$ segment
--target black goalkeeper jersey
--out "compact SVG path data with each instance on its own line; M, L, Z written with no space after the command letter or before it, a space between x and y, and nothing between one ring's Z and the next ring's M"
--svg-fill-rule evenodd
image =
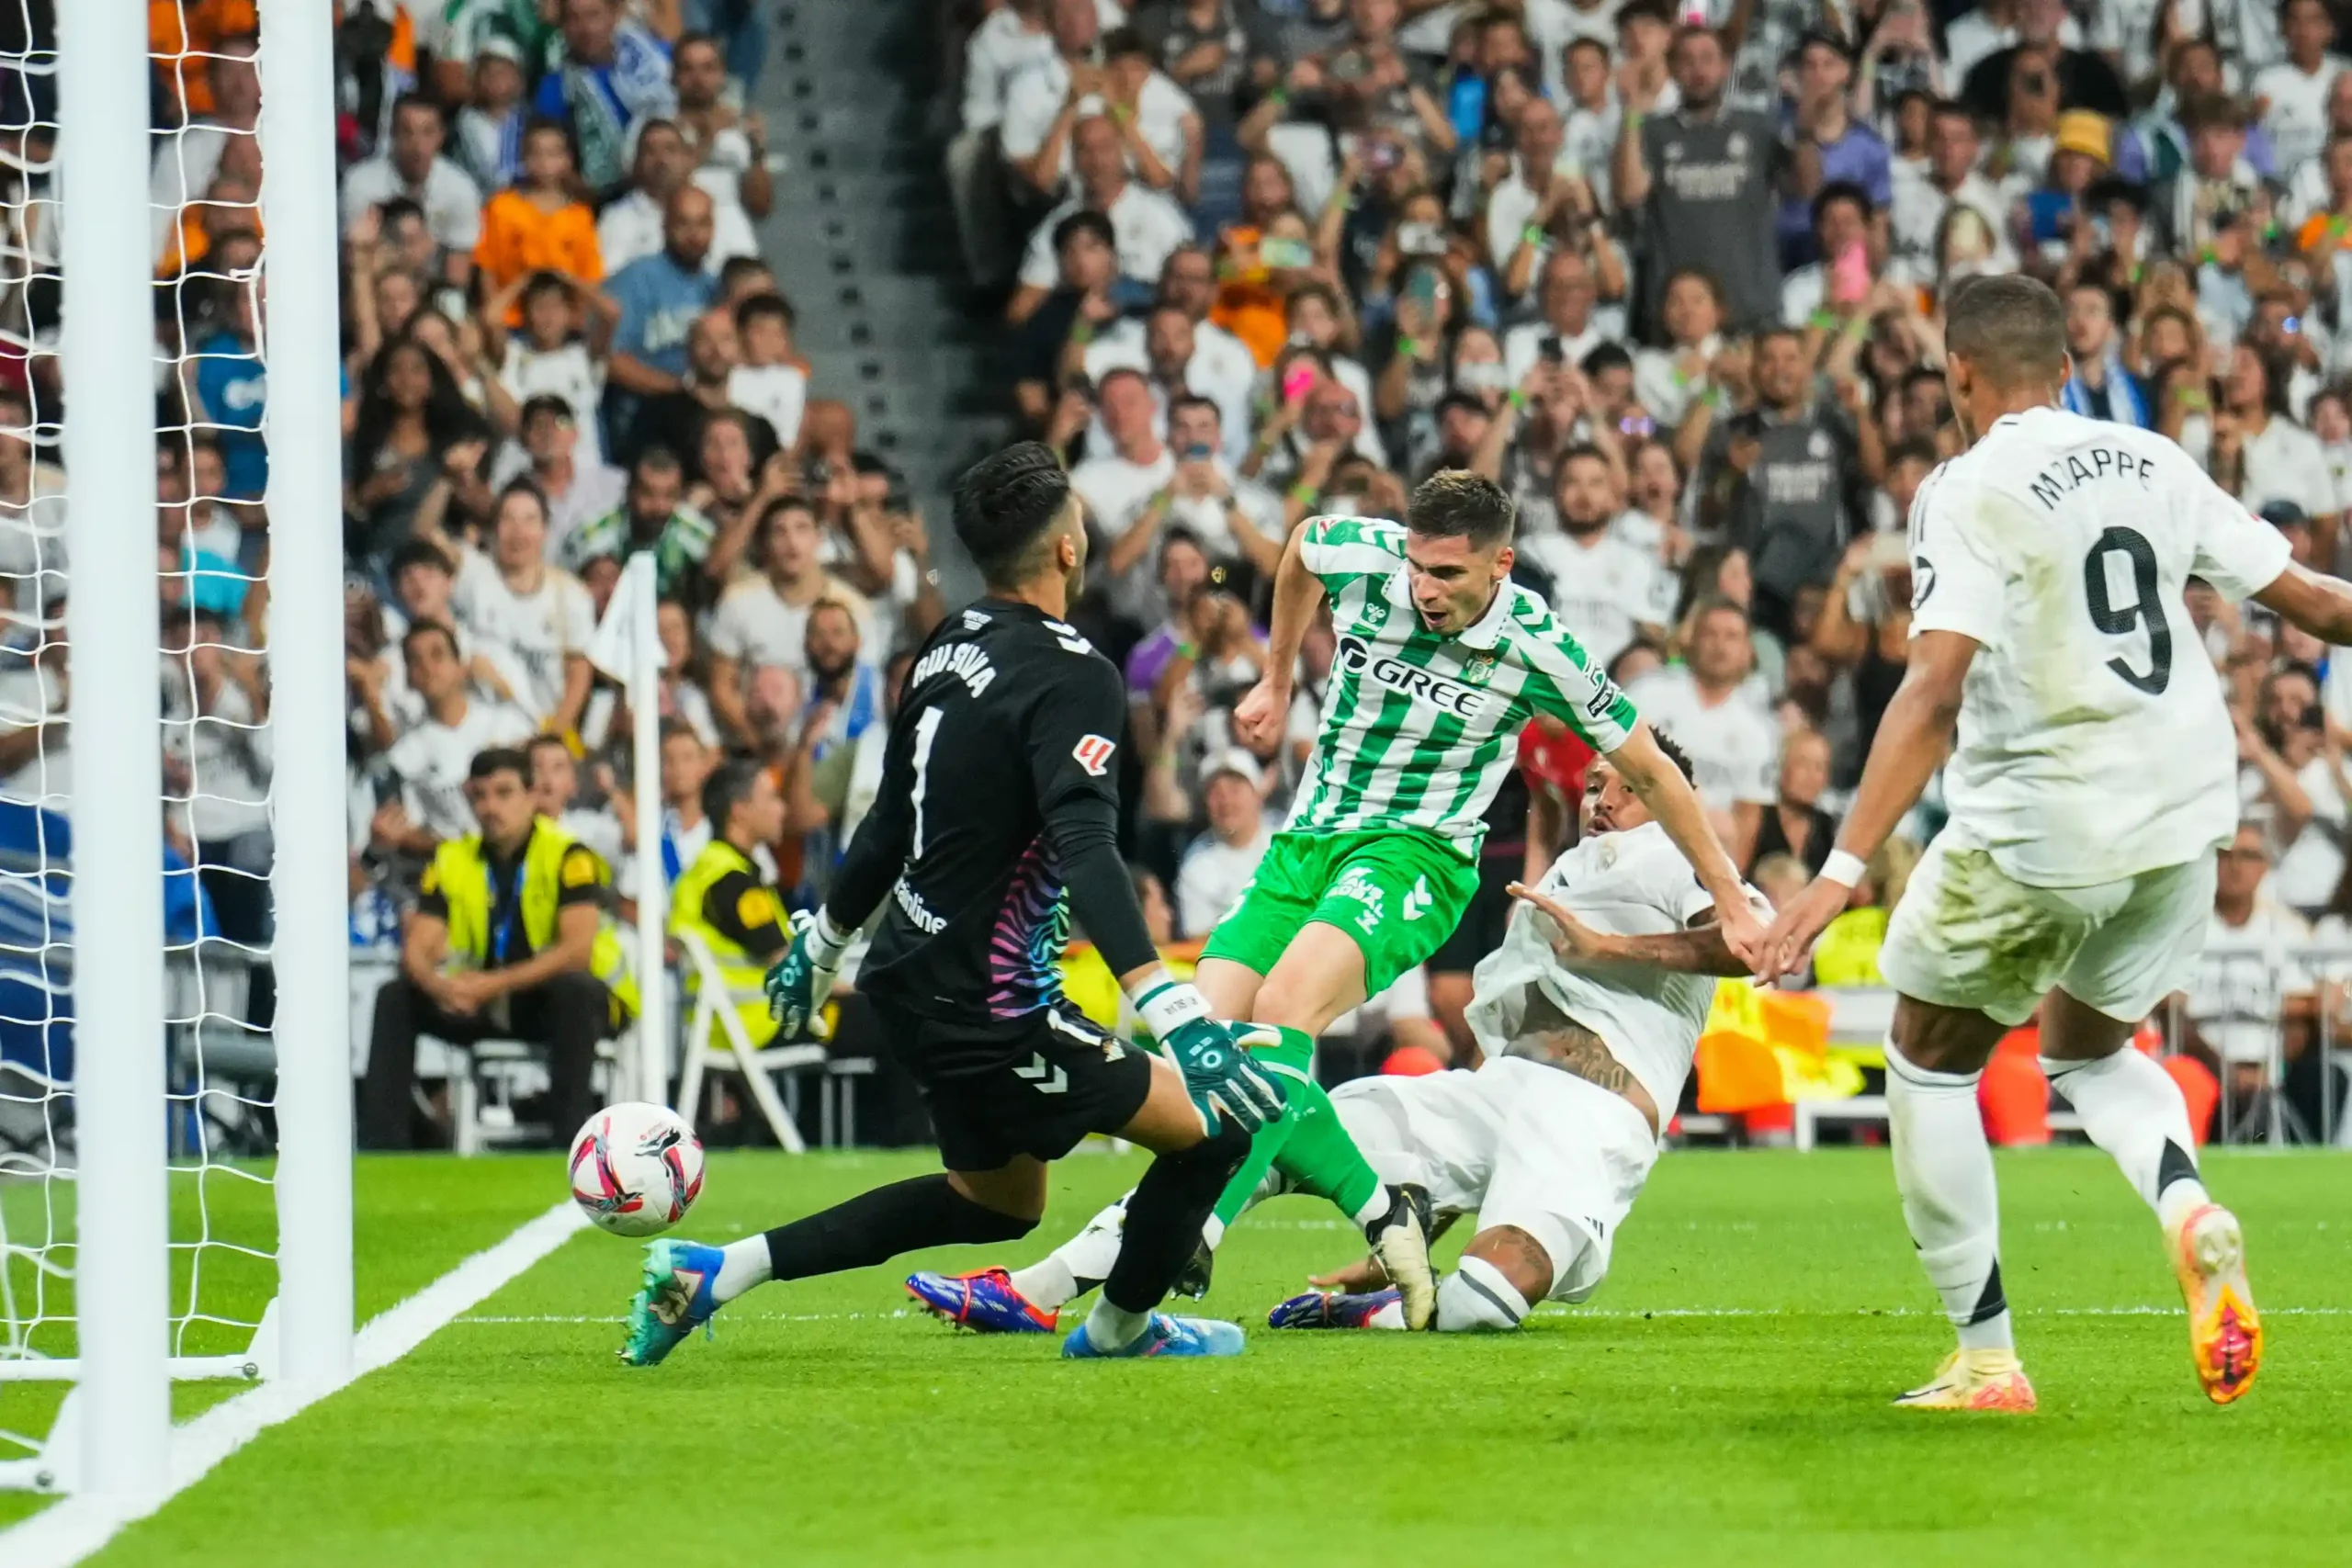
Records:
M1125 725L1126 692L1118 670L1073 628L1026 604L985 599L946 617L915 659L890 732L878 796L849 850L831 903L837 919L862 920L877 901L883 913L855 985L890 1007L954 1026L956 1036L970 1035L974 1061L988 1059L989 1040L1012 1041L1035 1026L1035 1014L1061 999L1059 964L1069 925L1065 880L1074 860L1084 858L1091 876L1082 888L1091 927L1114 958L1103 927L1120 930L1118 962L1149 962L1148 938L1140 956L1132 951L1141 927L1116 850L1116 754ZM1093 906L1106 897L1123 908L1098 914ZM1115 897L1105 890L1103 876L1116 874Z

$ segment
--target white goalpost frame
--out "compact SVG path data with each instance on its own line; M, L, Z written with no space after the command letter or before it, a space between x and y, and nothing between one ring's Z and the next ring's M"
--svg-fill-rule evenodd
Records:
M311 0L260 0L262 115L266 290L260 334L273 393L264 411L272 459L266 500L271 517L297 521L272 529L268 649L275 753L271 800L277 1000L278 1292L244 1352L172 1356L162 861L158 578L140 567L75 572L69 585L70 716L76 750L106 765L82 769L73 795L74 930L114 933L123 953L156 956L110 968L104 985L76 986L76 1355L0 1361L0 1382L74 1382L40 1454L0 1464L0 1486L30 1485L135 1506L168 1491L171 1380L269 1377L316 1393L347 1383L355 1363L351 1200L352 1119L343 728L342 610L339 313L331 20ZM72 487L68 553L87 563L150 560L156 497L148 130L143 111L152 68L142 0L78 0L58 9L61 272L68 281L59 348L68 412L61 437ZM122 829L153 819L154 837Z
M74 862L71 905L76 933L106 932L127 959L96 985L86 972L75 983L76 1308L78 1321L79 1490L128 1502L162 1494L168 1476L168 1265L161 823L160 615L154 558L156 503L147 130L147 23L141 0L75 0L58 8L63 315L62 357L67 407L62 439L74 490L67 527L70 558L83 564L68 583L73 750L101 764L80 768L70 807Z
M666 661L658 635L658 581L650 554L634 559L618 590L632 595L626 608L629 668L626 679L632 719L633 788L638 829L635 856L637 892L637 981L639 996L636 1062L630 1065L638 1096L646 1101L668 1106L669 1038L673 1021L669 1005L666 947L668 886L661 851L663 815L660 787L660 680Z
M345 703L342 510L339 281L332 16L319 0L259 0L261 118L267 402L271 721L276 741L272 787L277 1083L278 1257L277 1375L304 1387L337 1387L351 1375L355 1315L352 1227L353 1060L350 1037Z

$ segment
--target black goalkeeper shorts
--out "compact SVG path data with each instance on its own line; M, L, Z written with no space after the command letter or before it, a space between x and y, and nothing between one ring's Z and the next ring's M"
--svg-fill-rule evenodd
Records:
M876 999L875 1008L922 1094L945 1169L976 1172L998 1169L1021 1154L1048 1162L1065 1156L1090 1134L1116 1134L1132 1121L1148 1095L1151 1071L1148 1058L1065 1005L1039 1010L1030 1026L1008 1039L999 1023L988 1030L989 1066L968 1065L973 1042L955 1025L902 1010ZM950 1071L927 1070L927 1064L944 1059L958 1064Z

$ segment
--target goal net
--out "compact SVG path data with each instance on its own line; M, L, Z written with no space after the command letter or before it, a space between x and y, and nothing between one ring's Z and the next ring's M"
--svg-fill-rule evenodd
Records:
M279 1284L280 993L283 855L282 672L299 648L322 660L317 613L283 614L287 561L272 559L270 448L264 428L272 364L265 265L261 27L246 0L0 0L17 12L0 46L0 1485L65 1487L81 1472L69 1432L109 1416L67 1401L112 1375L244 1379L276 1372ZM149 43L144 98L107 107L148 127L139 167L125 137L109 146L73 95L101 78L73 58L114 27L132 28ZM91 264L100 240L143 252L142 278ZM144 1257L141 1216L161 1209L164 1259ZM144 1283L161 1280L162 1321L139 1321ZM124 1136L99 1148L99 1096L113 1093L108 1123ZM152 1089L159 1062L161 1094L124 1108L119 1083ZM332 227L326 254L280 258L324 269L332 303ZM94 1329L103 1268L111 1327ZM77 305L136 345L101 339ZM140 1247L140 1258L94 1257L99 1246ZM141 505L153 460L152 526Z

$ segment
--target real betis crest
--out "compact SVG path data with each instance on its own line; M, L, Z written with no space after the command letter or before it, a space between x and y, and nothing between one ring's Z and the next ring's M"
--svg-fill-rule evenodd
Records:
M1489 679L1496 667L1497 661L1493 654L1487 652L1478 652L1468 659L1463 668L1462 678L1469 683L1483 684Z

